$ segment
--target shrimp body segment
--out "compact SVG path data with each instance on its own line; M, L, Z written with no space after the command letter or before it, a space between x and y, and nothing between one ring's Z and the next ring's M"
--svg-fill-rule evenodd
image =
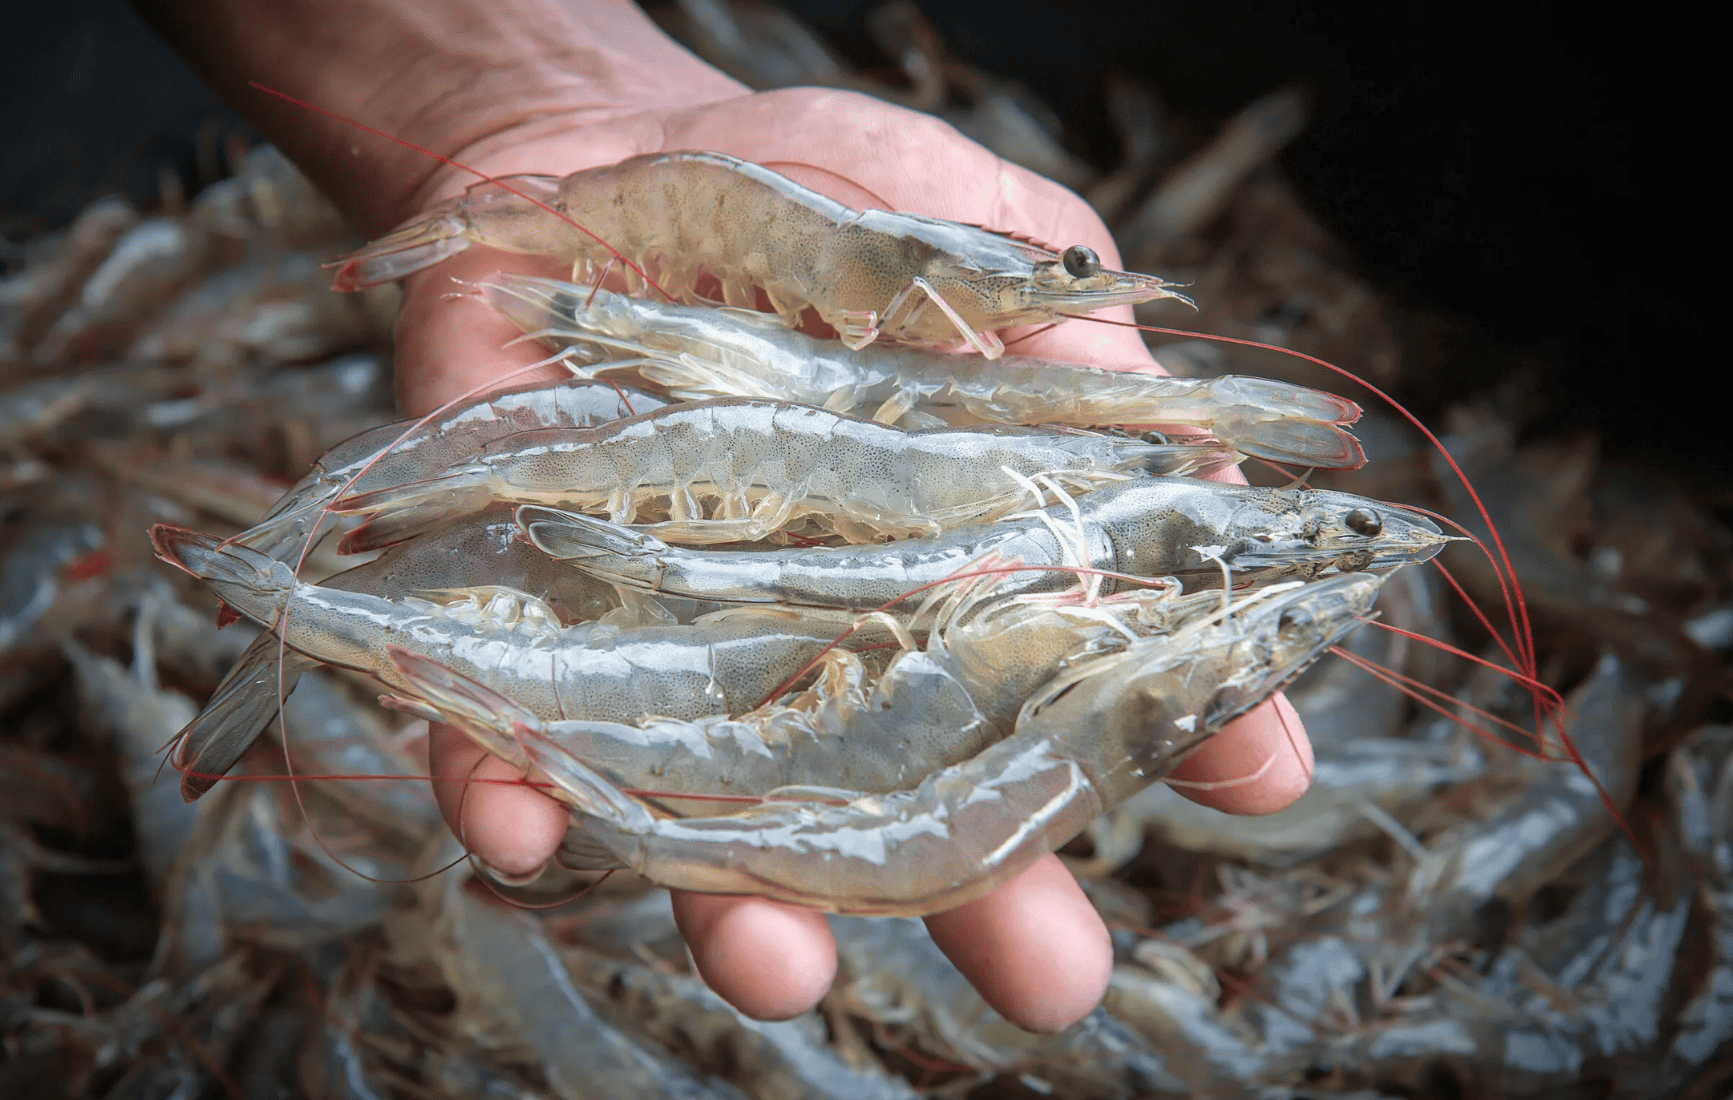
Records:
M1365 464L1364 451L1346 427L1362 415L1356 402L1314 389L1257 377L1186 379L1022 356L1005 356L996 362L882 344L852 351L792 329L755 310L708 309L626 296L562 281L502 272L478 284L481 296L530 335L572 353L566 366L582 377L628 368L681 401L732 395L792 401L911 428L985 423L1099 426L1118 424L1188 425L1203 428L1245 455L1310 467L1352 469Z
M336 289L354 290L405 277L475 244L559 258L587 278L624 255L675 300L694 301L701 271L718 278L727 305L750 306L761 289L779 314L791 318L810 305L853 348L881 339L935 348L964 344L989 358L999 358L1004 346L993 330L1081 315L1104 307L1181 296L1160 278L1105 269L1091 250L1075 245L1061 253L991 230L908 213L852 209L761 166L718 153L686 151L643 155L562 177L527 175L482 184L337 261ZM641 277L628 270L628 282L641 286Z
M910 432L809 407L745 399L722 399L674 406L589 429L554 430L506 436L487 445L479 456L439 476L337 500L339 511L375 514L344 543L346 549L380 546L444 518L497 501L607 510L614 522L633 523L651 501L665 508L668 518L645 528L677 542L755 541L805 516L856 541L899 535L929 534L1006 514L1027 498L1026 477L1049 473L1077 490L1143 473L1172 475L1234 463L1233 453L1217 445L1160 443L1129 436L1002 426ZM704 501L715 501L714 514L705 514Z
M287 645L316 660L367 673L399 691L413 694L388 654L393 645L418 653L511 697L543 719L590 717L628 722L651 712L686 718L749 710L823 651L836 635L830 624L807 623L790 614L727 614L688 626L615 627L591 622L563 628L551 608L534 597L497 588L458 590L445 604L408 596L394 599L300 583L287 565L242 546L224 547L211 536L159 525L151 533L160 558L197 576L229 605L279 635Z
M1347 493L1319 490L1277 490L1182 478L1148 478L1120 482L1038 512L962 529L940 537L877 545L795 550L702 551L672 547L650 536L588 517L533 507L519 508L518 521L538 549L612 582L668 595L727 602L868 611L892 604L905 594L959 574L989 552L1028 566L1079 566L1142 577L1176 576L1191 584L1219 585L1224 565L1237 580L1316 575L1330 569L1369 570L1427 561L1449 541L1431 521L1415 513ZM1053 592L1074 580L1064 572L1032 571L1011 577L1004 592ZM1119 582L1104 577L1101 592L1115 592Z
M526 752L572 806L585 830L631 868L666 886L706 892L758 894L838 912L920 915L947 910L989 892L1080 831L1099 813L1160 779L1191 749L1294 677L1369 612L1381 581L1375 575L1351 574L1307 584L1274 586L1244 598L1226 618L1208 617L1181 630L1078 665L1026 702L1012 736L906 790L855 797L840 806L816 801L767 803L736 814L704 818L659 819L575 758L554 752L534 733L521 736Z

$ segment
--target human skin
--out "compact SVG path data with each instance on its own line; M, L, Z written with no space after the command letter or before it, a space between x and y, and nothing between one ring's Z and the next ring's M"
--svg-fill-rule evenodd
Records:
M1012 231L1060 248L1084 243L1117 268L1119 256L1101 219L1072 192L995 157L935 119L849 92L805 88L755 94L683 51L624 0L355 0L319 6L270 0L134 0L142 15L222 94L333 197L357 231L371 238L477 182L472 174L251 88L256 80L490 174L566 173L658 150L709 149L764 164L848 204L910 211ZM1000 1014L1033 1031L1059 1030L1085 1015L1101 999L1111 968L1111 948L1101 920L1057 857L1049 855L991 895L926 920L935 941ZM407 280L396 330L396 390L405 415L420 415L536 361L541 350L516 343L516 327L478 302L454 298L455 283L501 271L569 275L549 260L473 248ZM822 914L764 898L675 893L675 917L707 984L750 1016L781 1019L813 1007L835 976L835 948ZM435 792L448 823L477 857L506 877L531 874L551 857L567 826L567 811L454 729L434 727L428 744ZM1306 789L1314 761L1297 714L1279 697L1231 724L1174 771L1182 794L1230 813L1266 815L1286 807ZM1016 352L1125 369L1152 369L1153 361L1135 330L1075 320L1026 336L1004 334ZM1128 321L1124 308L1101 316Z

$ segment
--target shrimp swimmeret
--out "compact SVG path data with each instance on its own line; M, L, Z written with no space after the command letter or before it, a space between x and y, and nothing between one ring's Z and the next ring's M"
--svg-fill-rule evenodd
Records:
M995 329L1053 321L1113 306L1182 296L1161 278L1105 269L1093 249L1077 244L1058 252L1010 235L917 214L851 208L758 165L714 152L685 151L643 155L564 176L520 175L482 183L337 261L336 289L355 290L405 277L477 244L514 252L550 255L573 265L574 278L592 278L621 258L628 260L627 282L638 289L648 275L669 298L695 302L699 274L705 271L719 280L727 305L748 306L761 289L779 314L792 318L810 305L854 349L879 339L934 348L964 344L990 359L1004 353Z

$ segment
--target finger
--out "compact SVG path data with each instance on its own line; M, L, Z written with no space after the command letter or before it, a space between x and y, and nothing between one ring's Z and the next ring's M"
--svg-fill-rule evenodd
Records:
M1057 1032L1087 1015L1103 997L1111 973L1113 952L1107 931L1097 913L1059 857L1049 854L989 896L925 919L933 940L996 1011L1020 1027L1037 1032Z
M794 1017L816 1005L832 984L837 968L834 940L821 912L757 897L701 894L675 891L672 895L676 923L707 986L742 1012L757 1019L776 1020Z
M1224 727L1172 771L1173 777L1185 781L1174 788L1188 799L1228 813L1254 815L1276 813L1300 798L1310 784L1314 763L1312 749L1298 714L1284 696L1277 695ZM1202 783L1210 787L1187 786Z
M569 815L559 803L521 782L525 774L482 749L460 731L448 726L432 725L428 736L430 773L441 778L432 782L435 798L450 829L471 853L507 879L533 874L552 857L567 829Z

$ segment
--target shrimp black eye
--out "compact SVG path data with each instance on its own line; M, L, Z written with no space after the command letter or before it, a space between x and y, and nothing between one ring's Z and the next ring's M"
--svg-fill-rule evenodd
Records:
M1356 508L1348 512L1344 520L1347 527L1358 534L1369 537L1376 536L1382 532L1383 524L1380 516L1375 510L1364 508Z
M1081 245L1075 245L1066 249L1062 255L1062 262L1068 273L1075 278L1085 278L1098 274L1101 268L1099 257L1092 249Z

